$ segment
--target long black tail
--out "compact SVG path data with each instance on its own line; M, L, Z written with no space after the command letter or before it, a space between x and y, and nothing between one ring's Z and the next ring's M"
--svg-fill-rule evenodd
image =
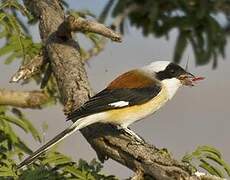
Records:
M34 161L39 156L43 153L50 149L53 146L76 131L81 129L87 126L99 121L100 120L96 117L92 117L90 116L88 117L87 117L79 119L72 124L71 126L60 133L37 150L31 155L23 161L17 166L17 169L19 169L25 166L26 165L28 165Z
M60 141L70 135L77 130L78 130L78 127L74 126L71 126L60 133L52 139L49 141L44 145L34 152L30 156L20 163L17 167L17 169L19 169L25 166L25 165L29 165L31 163L39 156L43 153L45 152Z

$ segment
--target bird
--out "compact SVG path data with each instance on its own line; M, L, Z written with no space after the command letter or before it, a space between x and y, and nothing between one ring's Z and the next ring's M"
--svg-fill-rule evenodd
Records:
M129 128L129 125L152 114L165 105L165 103L173 98L179 88L183 86L193 86L196 79L201 81L201 77L196 78L195 76L177 64L169 61L155 61L143 67L130 70L119 76L114 80L103 90L93 96L79 108L75 110L67 116L67 120L72 120L73 124L69 127L60 133L37 150L28 157L17 166L18 169L30 164L50 148L76 131L95 123L105 123L114 125L122 129L129 134L139 140L142 139Z

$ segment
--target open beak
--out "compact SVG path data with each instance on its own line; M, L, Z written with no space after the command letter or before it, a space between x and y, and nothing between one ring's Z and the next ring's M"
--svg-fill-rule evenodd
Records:
M194 84L193 81L194 83L193 79L196 78L194 75L188 72L187 72L184 74L179 76L179 79L183 85L188 86L194 86Z

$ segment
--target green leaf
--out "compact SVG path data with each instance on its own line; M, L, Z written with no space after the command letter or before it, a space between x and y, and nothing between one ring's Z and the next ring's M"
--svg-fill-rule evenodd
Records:
M6 14L2 12L0 12L0 23L6 16Z
M222 158L217 156L213 154L208 154L207 153L206 158L211 160L215 162L225 169L225 170L229 177L230 177L230 167Z
M5 115L5 113L8 109L7 106L0 105L0 115Z
M5 166L1 166L0 169L0 177L15 177L16 175L14 171L8 167Z
M87 179L87 175L81 171L72 166L68 166L70 165L64 167L64 169L65 171L71 173L72 175L80 180L86 180Z
M16 178L17 176L14 168L15 164L10 158L6 159L1 159L0 172L0 177L11 177Z
M205 152L209 152L216 155L217 157L221 158L221 153L215 148L210 146L204 145L202 146L198 146L197 150L195 151Z
M0 56L2 56L9 53L14 50L17 46L16 44L8 44L4 46L5 47L0 48Z
M37 130L29 120L23 118L24 121L27 125L31 134L32 134L33 138L38 141L41 142L41 136Z
M69 163L71 163L71 159L68 157L57 152L50 152L42 162L44 163L42 164L54 164L55 166L64 164Z
M20 139L17 141L19 142L14 145L24 152L28 154L32 154L33 151L22 141Z
M188 163L197 169L197 166L200 167L213 174L222 177L224 176L222 170L223 169L230 178L230 167L223 159L221 154L216 148L209 146L199 146L197 149L190 154L186 154L183 158L182 161Z
M1 10L6 7L9 6L10 2L11 1L5 1L5 2L0 4L0 10Z
M28 129L29 131L28 127L21 119L15 118L11 116L0 115L0 119L2 119L9 122L14 124L21 128L23 130L27 133L28 133Z
M47 180L45 179L50 180L65 180L66 178L64 177L56 171L51 169L46 168L41 166L42 167L37 167L34 169L30 169L23 171L19 178L19 180Z
M24 47L22 41L22 34L20 26L17 21L15 17L11 15L7 15L8 18L12 26L16 32L17 34L18 43L23 54L25 54L24 49Z
M211 165L206 161L203 159L201 159L201 161L202 163L198 166L204 169L210 173L210 174L220 177L224 178L224 176L220 169Z
M18 10L25 16L27 16L30 20L31 16L31 15L29 11L21 4L19 4L17 0L15 0L15 2L14 0L12 4L11 2L11 6L16 8Z
M203 17L206 16L208 12L208 8L206 8L210 5L206 2L208 1L198 1L198 7L196 13L196 17L199 19L205 18Z
M2 119L0 119L0 122L2 126L1 127L3 131L4 131L6 136L7 136L8 144L9 147L7 148L11 149L12 142L14 144L18 142L18 138L17 136L10 125L8 124L10 123L8 123Z

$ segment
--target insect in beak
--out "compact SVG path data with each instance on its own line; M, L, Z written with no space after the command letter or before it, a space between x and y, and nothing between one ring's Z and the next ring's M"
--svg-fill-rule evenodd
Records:
M179 76L179 78L182 84L186 86L194 86L195 81L196 82L204 79L204 77L197 77L192 74L188 72L187 72L184 74Z

